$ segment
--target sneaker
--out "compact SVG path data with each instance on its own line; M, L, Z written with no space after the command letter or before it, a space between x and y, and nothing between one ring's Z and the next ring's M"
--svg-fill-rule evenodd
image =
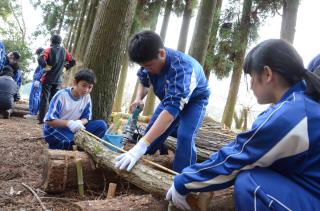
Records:
M12 109L8 109L8 110L3 111L3 118L5 119L9 119L10 116L12 112Z
M36 120L37 119L37 115L25 114L27 115L22 116L26 119L35 119Z

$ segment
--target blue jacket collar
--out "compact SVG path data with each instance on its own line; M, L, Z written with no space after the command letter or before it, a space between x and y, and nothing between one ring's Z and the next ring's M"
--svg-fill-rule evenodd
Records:
M282 102L284 101L294 93L297 92L304 92L306 90L306 86L304 81L300 80L302 81L300 81L296 83L287 90L287 91L281 98L277 103L277 104Z

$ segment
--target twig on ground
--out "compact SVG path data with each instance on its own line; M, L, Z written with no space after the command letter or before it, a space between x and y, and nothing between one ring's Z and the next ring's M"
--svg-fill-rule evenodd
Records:
M42 135L41 137L29 137L21 139L19 140L22 141L28 141L26 140L31 141L37 141L43 139Z
M43 210L47 211L49 209L46 208L37 194L32 188L24 183L20 183L29 190L36 198L40 204Z
M64 198L54 197L40 197L40 199L44 199L59 200L69 202L69 203L79 201L75 199Z

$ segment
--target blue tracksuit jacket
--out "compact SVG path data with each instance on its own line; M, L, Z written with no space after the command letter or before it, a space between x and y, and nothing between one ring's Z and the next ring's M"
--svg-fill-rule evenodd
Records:
M40 87L35 87L33 82L33 84L32 85L31 91L29 97L29 110L31 115L37 115L37 114L39 110L40 97L41 91L41 84L38 86ZM40 79L43 73L43 69L39 66L38 66L35 71L33 75L33 80L34 81L32 82L38 81L40 82Z
M299 82L288 90L280 100L259 115L253 124L252 129L237 136L235 140L212 155L207 161L193 165L184 169L182 174L175 177L174 182L175 188L182 194L193 192L212 191L222 189L232 185L238 174L246 170L260 168L272 170L302 189L304 193L316 196L319 201L320 191L320 132L319 128L320 122L320 104L316 102L304 94L305 86L303 82ZM255 196L256 192L260 186L259 185L251 195ZM277 186L277 181L273 180L271 184ZM270 177L264 179L271 180L274 178ZM320 207L320 200L316 206ZM289 205L294 202L289 200ZM273 192L281 192L281 190L277 190ZM290 191L294 194L294 189Z
M314 57L308 65L307 69L312 72L314 72L319 66L320 68L320 54L319 54L315 57Z
M162 101L165 111L166 110L175 117L176 117L184 107L190 100L197 99L207 99L210 94L208 83L201 66L194 58L181 52L166 48L166 63L163 69L160 74L155 75L147 72L148 71L141 67L137 74L139 79L143 86L148 87L152 85L155 93L158 98Z

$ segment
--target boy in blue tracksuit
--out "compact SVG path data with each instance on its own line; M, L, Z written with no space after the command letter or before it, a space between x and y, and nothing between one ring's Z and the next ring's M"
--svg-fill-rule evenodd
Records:
M71 150L74 142L74 133L82 129L84 129L101 138L104 136L107 129L107 124L102 120L92 120L92 104L90 94L92 90L93 86L96 82L96 77L92 70L87 69L83 69L78 72L75 75L73 87L66 88L57 92L50 103L48 112L46 114L45 119L45 123L43 130L45 140L48 144L50 149L58 149Z
M283 40L271 39L261 43L250 51L244 62L244 72L251 75L251 88L257 99L258 103L263 104L271 103L270 107L259 115L253 124L251 130L239 134L234 141L224 147L217 152L212 154L208 160L185 168L182 173L174 178L174 182L167 194L167 199L172 200L175 205L184 209L190 208L185 199L187 192L202 192L219 190L234 185L236 210L309 210L320 210L320 133L319 129L320 121L320 78L313 73L305 69L301 58L294 48Z
M29 114L28 114L23 117L28 118L37 119L37 115L39 110L40 97L41 91L41 84L40 80L43 74L43 68L39 65L38 65L33 75L33 81L29 97ZM42 48L38 48L36 51L36 55L39 57L42 53L45 50Z
M164 47L162 40L157 34L151 31L144 31L134 35L130 41L128 50L130 59L141 66L137 74L140 81L136 99L130 108L131 112L137 105L143 106L142 100L146 95L150 86L152 86L155 93L161 101L154 113L144 135L132 149L116 158L117 162L116 167L122 169L126 168L129 172L143 154L153 154L159 149L168 136L174 132L177 132L177 147L173 167L175 171L180 172L184 168L193 164L196 162L196 157L195 138L204 118L210 92L208 86L202 67L195 59L181 52Z

